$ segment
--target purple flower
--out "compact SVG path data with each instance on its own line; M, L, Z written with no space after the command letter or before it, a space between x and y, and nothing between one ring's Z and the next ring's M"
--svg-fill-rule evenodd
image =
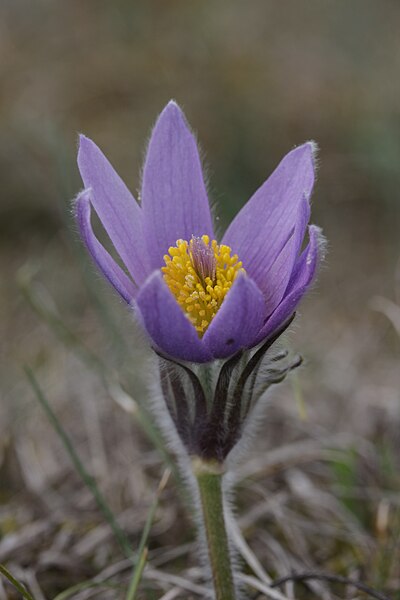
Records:
M220 243L216 241L196 142L177 103L170 102L159 116L151 136L143 171L140 206L98 147L88 138L81 135L78 162L85 188L76 199L76 212L81 235L96 265L126 302L133 307L156 350L175 359L201 363L230 356L243 349L252 348L274 334L291 315L313 280L319 260L320 229L312 225L308 227L308 245L301 250L310 215L310 198L314 181L313 144L307 143L294 149L284 158L270 177L256 192L229 226ZM91 223L91 208L97 213L123 264L122 269L95 236Z

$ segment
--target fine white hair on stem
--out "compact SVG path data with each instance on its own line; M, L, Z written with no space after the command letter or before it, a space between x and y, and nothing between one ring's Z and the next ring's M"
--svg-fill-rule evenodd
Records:
M156 419L158 425L164 436L168 446L177 458L180 471L191 497L194 508L194 517L197 528L198 552L199 561L203 569L206 581L211 582L212 576L208 556L208 549L205 529L202 516L202 511L199 491L196 480L191 469L191 460L179 437L174 423L168 411L162 391L160 378L162 375L157 358L153 357L149 362L147 371L148 379L148 386L150 398L150 408ZM235 559L236 553L228 532L230 555L234 572L235 574ZM224 496L224 515L228 503L226 490L226 486L223 484ZM213 598L213 593L210 586L210 598Z

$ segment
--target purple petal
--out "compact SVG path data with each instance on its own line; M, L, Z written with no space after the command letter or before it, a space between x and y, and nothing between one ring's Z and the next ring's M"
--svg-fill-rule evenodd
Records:
M178 304L163 279L161 272L155 271L149 278L138 294L137 301L139 312L138 316L157 349L174 358L186 361L200 362L207 362L212 358L205 346L200 339L195 329Z
M286 289L294 267L296 239L294 233L286 243L284 247L268 270L265 274L263 288L266 307L266 315L270 315L281 301Z
M299 254L310 218L311 209L309 201L304 194L299 204L298 212L296 216L296 222L294 232L295 239L294 248L294 254L296 258Z
M209 349L214 358L225 358L244 348L251 347L261 328L265 317L265 304L263 295L255 283L246 274L239 274L206 332L203 338L204 345Z
M304 205L304 200L309 201L314 181L313 148L312 143L306 143L292 151L284 158L270 177L257 191L232 222L224 236L222 243L229 245L234 252L238 254L249 276L253 278L261 290L265 291L265 275L285 245L295 229L299 216L299 207L303 206L302 214L305 218L308 213Z
M96 238L91 225L91 194L89 190L85 190L78 195L76 202L76 217L81 236L89 251L96 265L106 278L128 304L131 302L136 294L136 287L133 283Z
M142 204L144 223L144 232L152 270L163 266L163 256L168 252L168 248L175 245L178 239L190 240L192 236L201 236L207 233L213 240L213 230L208 200L195 138L188 128L184 115L174 102L170 102L162 112L152 133L144 166L142 192Z
M92 200L93 206L117 251L132 276L138 285L143 282L148 273L145 250L143 242L142 227L142 216L140 208L124 183L100 150L92 141L84 136L80 136L80 143L78 157L78 164L85 187L93 190Z
M275 331L278 327L292 315L301 299L311 284L315 276L317 268L321 258L323 238L321 231L317 226L309 226L309 236L310 240L308 245L300 257L286 291L283 299L272 315L268 319L257 338L258 343Z
M303 195L303 197L298 208L294 231L270 267L265 273L263 283L262 290L264 294L266 305L266 314L270 315L281 301L292 275L305 233L306 228L310 217L310 207L309 203Z

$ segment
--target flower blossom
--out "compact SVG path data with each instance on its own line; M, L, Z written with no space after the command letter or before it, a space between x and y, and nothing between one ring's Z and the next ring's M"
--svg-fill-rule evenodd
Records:
M139 204L98 147L88 138L81 136L77 163L85 186L76 201L76 214L81 236L98 268L124 300L133 307L155 350L170 358L198 363L227 358L243 350L251 349L275 334L292 315L297 305L313 281L319 261L321 232L315 225L308 226L310 215L310 198L314 182L313 143L305 143L287 154L272 174L255 193L234 219L220 241L216 239L196 141L180 109L175 102L170 102L160 115L153 130L145 159ZM91 209L96 212L120 259L119 265L96 237L91 222ZM302 248L308 228L308 244Z

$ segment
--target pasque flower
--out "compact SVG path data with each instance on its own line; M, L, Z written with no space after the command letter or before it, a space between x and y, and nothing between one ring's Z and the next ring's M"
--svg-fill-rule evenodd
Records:
M314 181L313 144L307 143L292 150L237 215L219 242L215 235L196 142L179 107L171 101L158 118L150 139L143 171L140 205L135 199L98 147L83 135L80 140L78 162L85 188L77 197L76 214L81 235L98 268L135 312L159 357L160 368L161 410L155 407L155 415L166 433L178 436L190 461L198 507L202 514L216 600L234 600L236 594L224 513L222 478L232 451L237 445L269 386L282 380L289 371L300 363L300 358L286 361L287 353L270 354L269 349L293 318L295 308L314 279L320 255L320 229L309 225L310 199ZM119 257L117 262L96 237L91 222L92 208L96 212ZM163 419L166 407L171 418ZM307 244L302 247L308 230Z
M274 335L290 317L314 278L319 258L320 229L308 225L310 214L310 198L314 181L313 143L301 145L287 154L269 178L255 193L231 223L219 243L216 239L196 141L177 103L171 101L159 116L151 136L144 165L139 204L97 146L83 135L80 139L78 164L85 187L76 200L76 213L81 235L96 265L121 296L135 311L156 350L173 359L202 363L230 357L243 350L252 348ZM91 224L91 209L96 212L122 262L120 266L96 237ZM308 244L302 248L308 227Z

